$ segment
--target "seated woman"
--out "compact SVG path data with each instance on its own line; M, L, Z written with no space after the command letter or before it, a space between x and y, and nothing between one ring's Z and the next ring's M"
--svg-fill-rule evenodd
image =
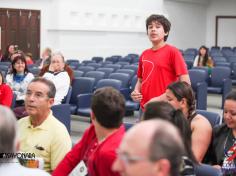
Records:
M6 84L5 85L4 78L4 77L1 71L0 72L0 105L2 105L6 106L11 107L13 97L13 93L10 87Z
M213 135L212 142L209 152L210 150L210 157L211 164L216 165L218 165L215 167L221 168L222 171L224 175L236 175L236 92L232 90L226 97L224 105L224 115L223 113L224 121L225 123L213 129Z
M167 87L166 94L167 100L175 109L179 109L183 112L184 116L189 122L191 128L192 134L192 149L195 156L198 162L202 161L206 153L211 140L212 132L212 128L210 123L205 117L201 115L196 113L195 110L196 110L194 93L191 87L188 83L184 82L174 82Z
M160 102L154 101L156 102L151 102L146 105L144 114L143 115L142 120L146 120L160 118L168 121L175 125L179 130L185 146L186 156L188 157L183 157L184 162L185 160L184 166L181 171L181 175L194 175L194 168L193 163L194 165L198 164L194 155L192 151L191 136L191 130L188 121L185 119L183 114L181 110L175 110L175 109L172 105L167 102L161 101Z
M71 69L69 65L65 64L64 69L68 74L70 78L70 84L71 86L73 79L74 81L74 73L72 69ZM49 69L50 65L45 65L40 71L39 76L43 76L45 73L49 71Z
M8 46L7 44L6 50L3 56L2 57L1 62L11 62L11 56L15 51L15 46L13 44L9 44Z
M210 57L208 53L208 48L206 46L202 46L199 48L199 52L198 54L195 58L193 65L193 67L208 67L209 71L209 75L211 72L211 68L213 67L214 63L211 57Z
M24 105L24 101L28 84L34 79L34 75L28 71L28 70L24 54L23 53L19 54L19 52L13 59L11 66L11 70L10 70L9 74L6 75L6 80L7 84L11 87L13 91L16 95L16 107L18 106L22 106Z
M64 99L68 92L70 84L70 78L68 74L64 69L65 66L64 57L61 53L57 52L59 53L54 53L52 56L51 61L48 72L47 72L42 76L45 78L53 82L56 88L56 93L54 101L54 105L61 104L62 100Z

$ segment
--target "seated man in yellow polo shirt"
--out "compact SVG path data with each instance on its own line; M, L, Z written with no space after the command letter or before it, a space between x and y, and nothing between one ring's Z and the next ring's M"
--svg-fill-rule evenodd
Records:
M25 103L26 112L30 115L18 121L19 132L20 146L20 151L34 153L38 157L43 158L44 162L44 171L52 172L59 162L63 159L65 155L71 148L71 140L68 132L65 126L58 120L52 115L52 111L50 109L53 104L56 91L54 84L50 81L43 78L35 78L28 86L26 94Z

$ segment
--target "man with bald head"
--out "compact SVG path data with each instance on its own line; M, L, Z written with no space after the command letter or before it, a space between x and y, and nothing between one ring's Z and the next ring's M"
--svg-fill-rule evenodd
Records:
M126 133L118 150L117 153L118 156L113 165L113 171L119 172L120 175L131 176L179 176L179 170L181 162L183 153L184 155L184 146L178 131L173 125L166 121L160 120L147 120L139 123L133 127Z

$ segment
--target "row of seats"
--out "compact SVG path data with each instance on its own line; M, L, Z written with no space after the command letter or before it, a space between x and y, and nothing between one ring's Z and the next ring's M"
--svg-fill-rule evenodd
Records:
M72 84L72 86L71 93L67 93L72 96L71 97L69 101L71 112L71 114L75 114L85 116L90 116L90 106L92 93L97 89L102 87L109 86L113 87L120 91L125 96L126 102L126 109L127 111L131 111L138 110L139 108L139 103L133 102L130 96L131 91L133 90L137 80L137 76L135 75L128 84L126 79L126 86L124 86L124 82L122 80L123 78L119 79L118 77L114 78L102 79L96 82L94 78L85 77L81 77L75 78L75 79ZM118 73L113 73L114 76L118 74L125 76L124 78L127 78L126 76L128 76L126 74Z
M232 90L232 81L230 77L230 69L226 67L216 67L212 68L211 72L211 76L209 76L208 72L208 68L202 67L195 67L189 70L189 74L191 81L191 83L192 87L196 94L197 105L197 109L206 109L207 103L207 93L223 94L222 95L222 108L223 108L226 95Z
M223 48L217 47L211 47L209 51L209 55L212 56L226 56L224 57L232 56L236 56L236 47L230 48L232 47L221 47ZM185 56L193 56L195 57L198 53L198 49L196 48L189 48L185 50L180 50L184 57Z

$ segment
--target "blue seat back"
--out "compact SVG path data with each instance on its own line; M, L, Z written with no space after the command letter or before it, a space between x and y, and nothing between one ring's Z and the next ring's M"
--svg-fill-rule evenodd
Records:
M206 82L208 75L204 70L198 69L190 69L189 71L189 75L191 82L191 86L192 86L195 91L197 87L197 83L202 82Z
M98 63L88 63L87 66L91 66L95 68L95 70L98 68L102 67L102 64Z
M213 128L221 123L221 118L219 114L214 112L210 112L205 110L196 110L196 113L199 114L200 114L208 119L212 127Z
M128 69L133 70L136 74L138 67L138 65L127 65L123 66L123 69Z
M222 176L222 174L220 170L213 167L209 165L205 164L198 164L200 165L196 165L195 168L195 172L196 176Z
M84 74L86 75L83 76L93 78L95 79L95 86L97 82L105 77L105 73L101 71L90 71Z
M114 72L121 73L125 73L130 75L130 77L133 77L135 73L135 71L127 69L119 69Z
M97 90L98 88L107 87L112 87L118 90L120 90L122 86L122 82L118 80L114 79L102 79L100 80L99 80L96 86Z
M84 72L79 70L75 70L73 71L74 75L75 78L82 77L84 74Z
M72 87L72 92L70 102L70 104L76 104L77 102L77 95L87 93L92 93L93 91L95 80L94 78L82 77L78 78L76 78L73 80Z
M109 75L109 79L114 79L119 80L123 83L122 84L121 88L129 88L129 82L131 78L132 77L128 74L124 73L112 73Z
M230 68L226 67L214 67L213 69L212 67L211 78L211 87L222 87L223 83L223 80L227 78L230 78L231 70Z
M117 64L107 64L103 66L105 67L103 68L114 68L112 69L116 70L121 68L121 65Z
M94 57L93 56L92 61L96 61L94 62L98 63L103 61L103 57L96 57L98 56Z
M105 73L105 74L104 78L108 78L109 75L113 72L114 72L114 68L98 68L97 71L101 71Z
M71 124L70 109L70 105L68 104L61 104L59 105L55 105L51 107L51 109L53 113L53 114L58 120L64 124L70 134Z
M80 68L79 66L77 70L81 71L85 73L89 71L93 71L96 69L94 67L90 66L80 66Z

